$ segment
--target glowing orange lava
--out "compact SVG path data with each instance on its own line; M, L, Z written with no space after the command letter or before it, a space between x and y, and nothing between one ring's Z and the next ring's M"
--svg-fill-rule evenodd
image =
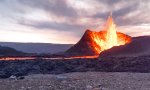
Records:
M131 37L124 34L116 31L116 26L113 20L112 15L110 15L107 20L105 30L106 28L106 30L98 32L98 35L97 32L92 32L92 35L91 35L93 39L96 43L95 45L94 43L94 48L97 54L98 54L103 51L111 48L114 46L118 46L127 44L127 43L131 42Z
M109 15L107 22L106 28L107 32L106 37L106 41L104 49L108 49L114 46L119 46L118 42L117 41L117 37L116 26L113 21L113 18L110 16Z

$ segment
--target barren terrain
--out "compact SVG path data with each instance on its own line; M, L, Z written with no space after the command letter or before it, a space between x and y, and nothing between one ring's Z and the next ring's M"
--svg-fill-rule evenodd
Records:
M132 73L120 72L122 73L116 72L79 72L74 72L76 73L71 73L55 75L47 74L37 74L26 76L25 75L25 79L20 80L10 79L11 78L4 79L0 79L0 86L1 90L149 90L150 88L150 73Z

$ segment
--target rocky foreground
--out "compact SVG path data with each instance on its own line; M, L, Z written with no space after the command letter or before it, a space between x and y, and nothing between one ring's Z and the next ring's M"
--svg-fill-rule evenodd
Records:
M32 60L20 60L8 61L4 60L0 61L0 90L150 90L150 54L149 56L127 57L107 57L103 58L87 59L77 59L67 60L63 59L59 60L45 60L41 58L39 58Z
M39 58L34 60L23 60L5 61L0 61L0 78L8 78L13 75L14 76L18 77L20 76L24 76L32 74L59 74L75 72L86 72L90 71L95 72L131 72L150 73L150 56L140 56L138 57L112 57L92 59L77 59L67 60L63 59L59 60L44 60Z
M116 72L77 72L73 73L69 73L56 75L46 74L36 74L27 76L23 79L18 80L10 78L4 79L0 79L0 89L3 90L149 90L150 88L150 73L128 73L120 72L122 73Z

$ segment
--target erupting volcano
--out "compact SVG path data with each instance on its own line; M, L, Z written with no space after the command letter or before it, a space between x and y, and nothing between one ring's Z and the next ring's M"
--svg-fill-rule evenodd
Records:
M115 46L125 45L126 44L131 42L131 37L122 33L116 31L116 25L113 20L112 15L111 13L107 20L106 24L105 29L100 31L101 32L90 31L92 30L86 30L86 31L83 36L77 44L76 44L68 50L67 49L66 53L73 56L85 56L98 55L103 51L111 48Z

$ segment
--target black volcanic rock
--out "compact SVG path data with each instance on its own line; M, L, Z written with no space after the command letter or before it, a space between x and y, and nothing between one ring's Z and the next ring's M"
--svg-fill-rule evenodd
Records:
M82 37L79 42L66 51L67 54L72 55L95 55L96 53L94 49L92 48L94 48L93 43L95 43L96 44L91 36L93 32L89 30L86 30L86 31Z
M102 52L101 54L100 52L100 57L109 57L116 56L114 57L118 56L121 57L119 56L123 57L126 56L124 57L132 56L130 57L135 56L137 56L150 55L150 36L141 36L139 37L134 37L132 38L132 42L126 45L122 46L117 46L110 49Z
M139 56L137 57L110 57L90 59L78 59L66 60L62 59L58 60L53 60L49 59L49 60L42 59L28 60L12 60L14 61L8 60L0 61L0 78L7 78L13 75L17 77L32 74L57 74L75 72L85 72L89 71L104 72L137 72L150 73L150 56Z

